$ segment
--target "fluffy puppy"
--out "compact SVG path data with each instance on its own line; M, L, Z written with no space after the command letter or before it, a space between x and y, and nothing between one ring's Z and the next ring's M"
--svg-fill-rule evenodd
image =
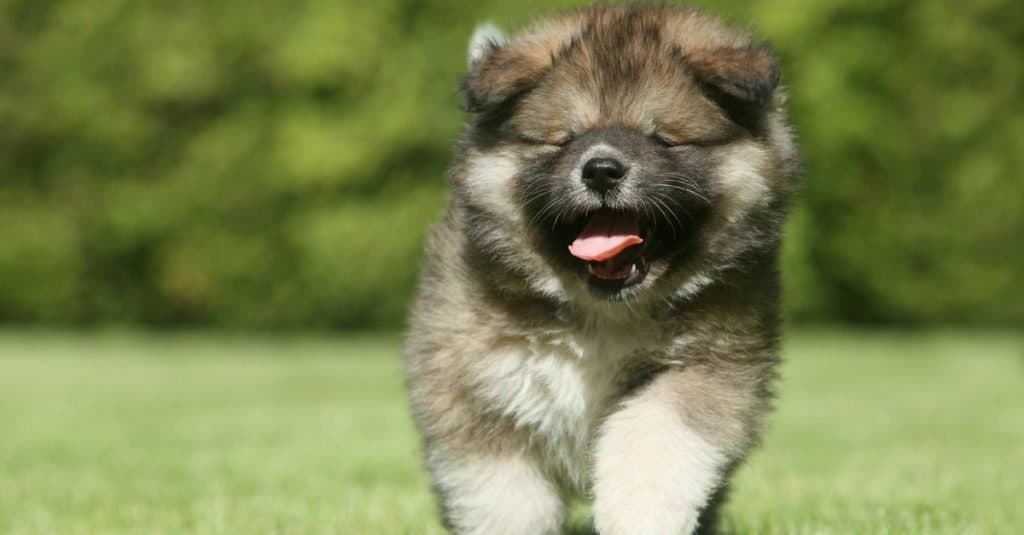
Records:
M786 123L776 61L764 43L700 11L666 6L597 6L541 20L508 39L487 25L473 35L463 90L470 117L450 171L453 194L442 219L431 230L405 349L408 396L447 528L459 534L548 534L561 530L567 498L591 496L596 529L603 535L689 533L710 527L730 474L754 444L769 406L779 327L778 255L782 222L798 166L793 137Z

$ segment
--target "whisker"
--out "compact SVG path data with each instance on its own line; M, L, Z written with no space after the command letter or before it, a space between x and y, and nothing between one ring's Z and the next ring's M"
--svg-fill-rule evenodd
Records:
M676 213L672 210L668 199L656 192L652 194L651 200L660 206L659 212L663 214L669 224L673 234L675 238L683 232L684 226Z
M695 179L686 175L677 173L663 173L658 175L658 178L666 179L666 181L659 184L660 185L688 193L701 199L706 203L710 203L710 199L703 193L703 189Z
M660 216L665 220L674 236L676 234L676 230L671 218L664 208L662 202L652 196L651 201L653 206Z
M684 205L678 205L678 212L677 211L672 212L678 216L680 211L686 220L691 226L695 225L695 220L693 215L688 208ZM683 224L680 222L681 226Z
M557 203L557 199L549 199L537 213L531 218L530 225L532 225L543 219L548 213L551 210L555 207Z
M668 182L662 182L657 186L685 192L686 193L698 198L706 204L710 204L710 199L702 192L696 189L688 187L684 184L679 184Z
M529 204L537 200L550 193L547 189L535 192L534 192L527 196L523 198L523 204Z

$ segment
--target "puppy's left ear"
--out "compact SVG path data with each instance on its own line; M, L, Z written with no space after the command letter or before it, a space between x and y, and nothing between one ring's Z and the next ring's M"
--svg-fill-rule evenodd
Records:
M716 89L731 97L749 105L763 106L770 103L780 78L778 63L767 45L752 45L745 47L709 49L696 50L686 55L686 62L691 71L700 82Z
M465 109L470 112L477 113L495 109L503 103L531 88L551 66L551 54L547 49L530 42L509 42L502 32L492 24L487 23L478 27L471 37L468 54L469 71L462 81L461 89L465 96Z

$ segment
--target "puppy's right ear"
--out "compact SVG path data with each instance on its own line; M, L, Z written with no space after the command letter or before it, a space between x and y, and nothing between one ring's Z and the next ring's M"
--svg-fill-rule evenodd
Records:
M499 49L506 44L508 39L502 31L495 25L489 22L485 22L476 27L470 39L467 60L467 67L472 70L476 63L489 53Z
M468 61L469 71L462 81L461 90L465 96L465 110L474 113L491 110L527 90L547 71L551 64L551 56L546 49L541 50L535 44L527 42L510 42L500 30L492 24L486 23L477 27L471 38L468 53Z

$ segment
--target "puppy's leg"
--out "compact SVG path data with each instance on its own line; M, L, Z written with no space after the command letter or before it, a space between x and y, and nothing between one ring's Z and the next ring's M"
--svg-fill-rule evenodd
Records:
M695 530L700 512L718 483L720 471L724 466L725 455L682 421L677 412L657 399L638 397L630 401L608 419L597 446L596 459L594 515L597 529L603 535L637 534L662 535L690 534Z
M754 387L747 388L713 376L704 376L699 369L667 371L624 402L606 421L597 442L595 453L594 510L595 524L601 535L642 534L648 535L689 534L696 530L701 511L710 501L730 466L740 458L753 438L754 422L763 410L765 403Z
M435 483L441 497L445 524L455 533L462 535L542 535L559 533L564 516L564 504L556 488L540 471L533 462L524 456L459 458L455 459L432 456L432 469L435 475Z

